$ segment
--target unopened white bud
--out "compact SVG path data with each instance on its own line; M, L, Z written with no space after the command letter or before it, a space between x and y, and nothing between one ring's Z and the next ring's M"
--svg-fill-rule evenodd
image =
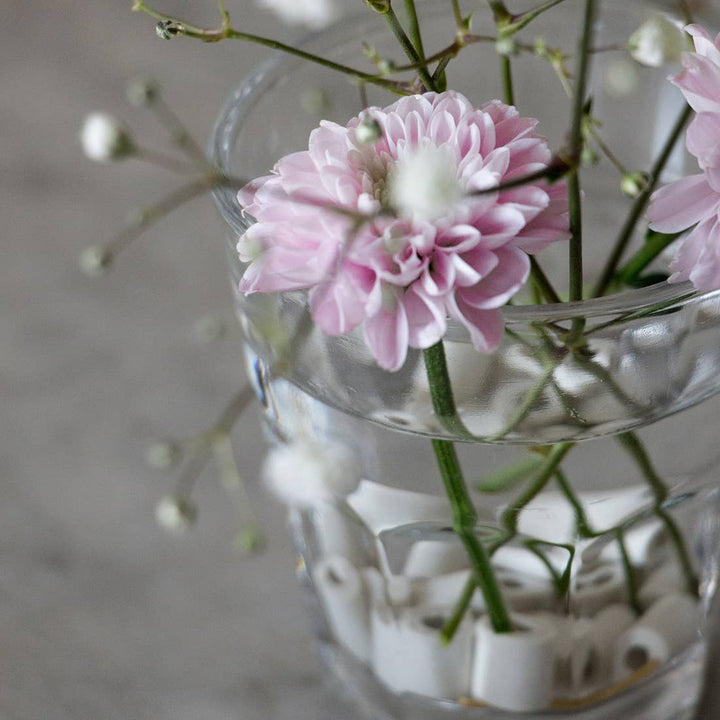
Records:
M376 142L383 136L383 131L378 121L371 117L365 117L357 127L355 132L357 141L361 144L368 145L374 144Z
M100 277L107 273L112 263L113 255L110 249L106 246L100 244L87 247L81 253L79 259L79 265L82 272L89 277Z
M389 197L392 206L403 216L414 216L426 220L433 220L447 214L452 207L462 198L463 192L458 179L455 163L447 153L437 147L429 146L409 152L394 165L389 176Z
M305 440L277 446L272 449L265 460L263 471L265 482L275 495L282 501L291 506L310 507L324 501L348 495L355 490L360 480L357 462L352 452L344 445L330 441L322 442Z
M161 440L152 443L147 449L145 457L147 463L152 467L158 469L169 469L176 466L182 455L182 450L180 446L177 442L170 440Z
M178 496L164 496L157 504L155 510L155 515L156 521L161 528L173 534L181 534L191 527L196 522L197 516L197 508L189 499Z
M105 113L92 113L86 117L81 131L80 138L83 150L87 157L97 162L109 162L125 158L135 152L135 145L127 129L114 117Z
M628 43L628 48L633 59L639 63L651 67L660 67L667 64L679 62L685 46L686 37L681 24L677 22L664 13L655 13L630 36Z
M640 171L624 174L621 181L621 191L627 196L631 198L635 198L643 192L647 187L649 183L649 176L645 173Z
M159 97L160 91L158 84L154 80L138 78L132 81L127 85L126 94L129 103L134 106L139 107L144 107L152 105Z

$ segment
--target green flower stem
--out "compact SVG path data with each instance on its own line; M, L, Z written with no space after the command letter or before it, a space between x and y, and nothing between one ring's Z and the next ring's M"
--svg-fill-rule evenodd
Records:
M548 482L554 475L561 462L570 450L574 447L574 443L565 442L553 445L549 453L534 480L525 490L502 514L501 521L509 536L502 541L503 545L517 533L517 521L522 510L544 489Z
M553 374L555 370L555 365L551 363L546 365L545 369L535 384L525 396L522 403L517 409L514 414L501 430L487 437L487 441L498 441L504 438L522 422L532 410L537 403Z
M690 557L683 538L676 524L672 518L664 509L656 508L656 513L663 522L670 536L676 552L685 580L687 591L692 595L698 595L698 579L694 571Z
M421 30L418 18L415 4L415 0L404 0L405 9L408 19L411 40L420 59L424 59L425 55L422 38Z
M500 57L500 64L503 89L504 100L507 105L515 106L515 100L510 57L503 53Z
M457 413L443 344L440 342L422 351L427 373L431 398L435 414L442 425L450 432L468 438L474 437L465 426Z
M387 12L383 13L390 28L410 61L414 63L423 63L422 57L418 53L412 42L405 32L394 11L391 5ZM419 78L427 91L436 91L437 87L425 64L421 65L417 70Z
M642 271L666 248L679 237L683 233L677 233L667 234L650 231L643 246L635 253L619 271L617 274L618 281L624 285L632 285L637 279Z
M571 235L569 245L569 301L582 301L583 289L582 227L581 192L577 166L583 146L583 124L586 101L586 89L590 51L592 43L595 12L595 0L585 0L585 8L582 33L578 47L578 65L574 87L572 116L569 145L569 154L575 168L568 174L569 228ZM584 328L584 319L574 318L567 344L571 345L578 341Z
M488 4L492 11L495 23L499 28L507 25L512 21L513 17L511 13L507 9L502 0L488 0Z
M468 610L477 586L475 576L471 574L465 584L460 596L456 602L451 615L442 627L440 635L440 641L443 646L448 646L454 637L463 618Z
M660 505L667 499L669 492L665 484L654 468L651 460L647 451L637 435L633 432L627 432L616 436L616 439L623 448L627 451L638 466L643 476L652 490L656 504Z
M688 591L692 594L697 594L698 581L692 566L691 560L681 533L673 519L666 511L663 506L669 494L668 488L655 470L649 455L640 440L635 433L629 432L617 436L617 440L635 461L653 492L654 498L654 512L662 521L670 535L673 544L685 578Z
M636 615L640 615L641 611L641 607L638 598L638 590L637 577L630 558L627 549L624 539L624 532L622 528L618 528L615 532L616 538L620 552L628 593L628 599L629 603Z
M193 199L205 193L217 183L216 177L204 177L181 187L154 204L142 208L138 213L138 220L132 223L113 238L105 244L105 250L113 258L142 235L153 225L164 218L171 212Z
M199 435L193 444L194 448L193 455L177 482L177 494L184 497L189 497L192 488L209 458L215 443L218 438L227 436L243 412L248 406L254 397L254 390L249 386L245 386L233 397L213 425L207 430Z
M590 527L584 510L571 487L567 478L559 467L555 474L555 479L557 484L561 491L572 507L575 517L577 534L582 538L595 538L597 535Z
M433 439L432 444L453 514L453 527L467 551L473 570L475 581L484 598L489 620L495 632L511 632L511 623L498 585L491 567L488 555L476 534L476 525L477 515L467 490L454 446L450 441Z
M593 297L599 297L605 294L613 279L618 265L631 239L636 226L646 207L652 193L657 185L661 174L681 134L693 112L690 107L686 106L678 117L658 157L650 170L648 186L637 196L628 215L593 293Z
M143 12L164 23L171 23L171 35L182 35L208 42L217 42L227 39L236 39L257 44L286 53L350 76L368 83L373 84L399 94L408 94L408 88L406 83L389 80L381 76L363 72L348 66L343 65L269 38L237 30L229 25L229 17L225 14L221 27L217 29L202 28L185 22L174 17L156 11L141 0L135 0L132 10Z
M533 20L541 14L565 0L548 0L534 8L514 16L512 20L505 29L505 34L512 34L516 33L525 27Z
M557 303L561 301L560 297L555 290L544 272L534 256L529 256L531 272L531 277L538 287L545 301L551 303Z
M196 141L177 115L164 101L162 97L158 95L150 105L151 110L153 110L160 122L166 126L170 133L174 143L192 159L209 169L212 167L207 159L204 151Z
M453 526L467 552L474 572L475 582L483 595L491 624L496 632L509 632L511 629L509 617L487 555L475 532L477 515L467 489L453 443L445 440L433 439L431 442L453 514ZM457 418L442 342L424 350L424 357L434 411L441 421Z

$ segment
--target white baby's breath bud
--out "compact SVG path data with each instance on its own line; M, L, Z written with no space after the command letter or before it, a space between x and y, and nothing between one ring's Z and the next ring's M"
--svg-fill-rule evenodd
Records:
M378 121L371 117L365 117L356 128L356 139L360 144L369 145L373 144L381 138L383 134L382 129Z
M328 26L337 17L338 11L335 0L257 0L258 4L270 9L284 21L294 25L303 25L315 29L321 29Z
M517 45L513 36L499 36L496 42L496 50L499 55L510 57L518 53Z
M129 103L134 106L139 107L146 107L152 105L157 99L160 93L160 89L158 85L154 80L140 78L132 81L128 84L126 91L126 96Z
M639 171L635 172L623 174L621 182L621 191L627 196L631 198L635 198L646 189L649 183L649 177L646 173Z
M80 137L83 150L86 156L92 160L99 162L109 162L121 159L135 153L135 145L127 129L114 117L105 113L92 113L86 117L81 132Z
M311 507L321 502L348 495L355 490L360 480L358 464L352 452L344 445L334 442L323 442L304 440L274 447L267 456L263 470L264 480L271 491L282 501L290 506L301 507Z
M395 164L389 175L389 197L391 205L403 216L414 216L426 220L433 220L447 214L450 210L464 195L458 179L456 166L450 156L437 147L427 146L409 152Z
M629 37L628 48L633 59L639 63L651 67L660 67L667 64L679 62L684 49L686 37L681 24L677 22L664 13L654 13Z
M157 504L155 510L155 515L156 521L160 527L172 534L181 534L191 527L196 522L197 516L197 508L189 499L178 496L164 496Z
M159 440L151 444L147 449L145 457L147 464L156 469L170 469L176 465L182 456L182 450L179 444L172 440Z
M100 277L107 273L113 261L113 253L107 246L99 244L90 246L84 249L79 256L79 265L82 272L89 277Z
M638 65L625 57L613 61L608 63L604 73L604 86L606 91L611 95L617 98L622 98L630 96L637 90L639 83L639 72Z

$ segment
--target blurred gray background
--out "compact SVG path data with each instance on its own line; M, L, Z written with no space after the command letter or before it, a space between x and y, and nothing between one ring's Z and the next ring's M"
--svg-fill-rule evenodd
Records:
M105 0L32 3L4 0L0 12L0 219L3 252L0 264L0 661L0 720L320 720L337 717L338 703L323 687L284 529L283 511L257 485L262 446L254 408L244 415L234 434L236 453L268 541L264 555L243 558L232 546L238 520L211 465L202 475L196 496L200 511L198 527L180 539L166 535L153 521L156 500L173 489L175 474L149 469L143 457L152 437L191 435L208 427L242 381L239 332L234 328L220 222L210 198L200 198L155 228L120 257L113 271L103 280L90 280L78 272L77 255L87 245L105 240L122 227L128 209L170 192L181 180L135 162L103 167L84 159L77 140L82 117L91 110L110 110L136 129L143 144L168 149L167 135L148 112L129 107L124 99L126 81L139 75L156 77L166 96L204 145L223 99L267 51L233 42L210 46L181 38L166 43L156 38L152 18L130 11L132 0ZM272 17L248 0L227 1L234 22L267 34L284 34ZM209 26L217 21L215 0L165 1L160 8ZM233 328L225 340L208 344L197 340L196 324L206 316L221 317Z

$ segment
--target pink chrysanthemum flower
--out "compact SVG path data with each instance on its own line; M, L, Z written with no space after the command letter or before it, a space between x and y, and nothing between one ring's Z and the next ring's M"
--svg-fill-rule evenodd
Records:
M687 131L686 144L688 151L696 157L703 173L683 178L657 191L652 197L647 213L651 228L664 233L680 232L695 225L694 229L682 241L670 266L672 273L669 282L690 280L697 289L704 291L720 288L720 34L714 41L707 31L695 24L685 28L694 37L696 53L683 53L683 71L670 79L680 88L689 104L697 113Z
M372 108L343 127L325 120L310 136L309 149L281 158L270 175L258 179L241 190L238 197L246 212L256 220L237 245L241 260L250 262L239 288L246 293L308 289L313 320L329 335L344 334L361 325L367 345L382 368L395 371L404 364L408 347L428 348L443 337L448 316L466 326L478 351L491 353L501 341L503 323L500 309L526 281L530 269L527 255L569 235L565 183L550 186L541 181L499 192L468 197L467 192L490 188L545 168L552 159L546 140L535 133L537 120L520 117L516 109L494 100L476 110L463 95L451 91L402 98L385 109ZM355 213L374 214L390 205L393 197L408 195L391 188L395 178L406 177L418 154L427 151L441 158L439 188L450 199L445 210L423 213L409 201L393 214L381 213L351 233L351 219L321 206L336 206ZM377 141L368 143L361 123L371 117L381 129ZM461 192L447 188L449 166Z

